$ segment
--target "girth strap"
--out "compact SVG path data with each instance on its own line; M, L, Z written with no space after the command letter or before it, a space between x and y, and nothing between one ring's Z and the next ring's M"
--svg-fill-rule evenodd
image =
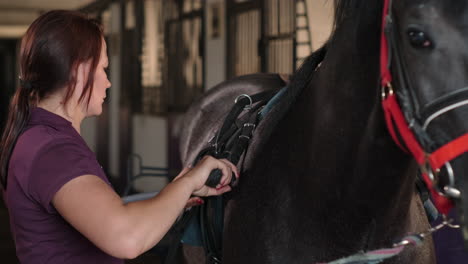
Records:
M210 145L201 151L197 156L193 164L196 164L203 156L210 155L216 158L224 158L236 165L238 164L242 155L246 152L250 140L257 125L261 121L261 116L265 116L274 103L280 99L276 96L274 102L270 102L273 96L278 93L278 90L269 90L251 96L244 94L237 97L234 105L226 117L220 129L210 141ZM180 221L177 222L175 228L178 233L175 239L174 245L170 248L165 264L170 264L175 263L176 255L179 244L188 223L196 218L200 224L201 230L200 234L206 257L206 262L210 264L219 264L222 260L222 237L224 213L224 202L222 196L204 198L205 203L199 206L193 208L185 212ZM281 90L284 94L285 87ZM264 106L268 103L268 107Z
M252 117L249 123L256 124L257 120L257 113L260 107L270 100L277 91L272 91L270 90L250 96L245 94L239 95L235 101L235 103L231 110L227 115L220 130L216 134L214 138L209 142L215 149L214 157L221 155L220 158L224 156L221 152L224 150L229 150L227 143L232 143L233 135L236 131L240 134L240 130L250 116ZM195 165L199 159L203 157L199 155L194 162ZM247 111L246 115L239 117L246 109ZM235 164L239 161L237 160L229 160ZM229 146L234 146L230 144Z
M277 91L266 91L251 96L247 95L241 95L236 99L235 104L227 116L220 130L211 141L210 146L200 153L195 162L195 163L205 155L210 155L216 158L224 158L236 165L238 164L242 155L247 150L248 144L259 121L259 112L268 101L274 96ZM207 264L219 264L222 260L222 237L224 213L224 208L223 197L218 196L205 198L205 203L201 205L199 219L200 219L201 233L203 244L205 250L206 260ZM241 116L244 111L245 114Z

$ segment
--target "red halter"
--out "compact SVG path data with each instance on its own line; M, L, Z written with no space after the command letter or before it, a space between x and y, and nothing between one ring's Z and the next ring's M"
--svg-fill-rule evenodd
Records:
M444 165L462 154L468 151L468 133L465 134L450 142L431 153L425 152L411 130L407 122L399 105L391 84L392 80L392 76L389 67L389 50L387 38L385 30L389 18L390 0L384 0L384 6L382 24L380 60L382 95L382 103L389 132L397 145L405 151L409 151L413 156L420 167L423 178L432 195L433 200L438 210L443 214L447 214L449 210L453 207L453 202L438 191L437 190L437 184L434 180L433 175L438 173ZM397 136L397 132L401 137L403 141L402 143Z

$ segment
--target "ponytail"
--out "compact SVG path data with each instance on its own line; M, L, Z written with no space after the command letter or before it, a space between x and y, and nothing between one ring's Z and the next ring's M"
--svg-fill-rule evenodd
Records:
M30 117L30 100L29 96L31 92L31 83L20 80L22 85L17 90L13 96L10 103L7 121L5 128L1 137L0 146L0 182L4 190L6 189L9 163L14 147L18 138L23 131Z

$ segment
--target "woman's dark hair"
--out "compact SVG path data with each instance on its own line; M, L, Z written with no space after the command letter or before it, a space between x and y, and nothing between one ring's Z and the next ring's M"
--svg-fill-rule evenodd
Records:
M82 63L89 62L91 67L81 95L79 101L86 99L88 104L93 88L94 76L100 57L103 38L102 28L97 20L89 18L83 14L75 11L56 10L45 13L36 19L30 26L22 39L19 59L20 73L20 85L11 99L7 122L0 141L0 179L4 190L7 185L7 180L9 161L18 138L23 131L30 117L30 109L35 106L42 99L60 89L65 89L63 104L67 103L73 95L75 89L78 66Z

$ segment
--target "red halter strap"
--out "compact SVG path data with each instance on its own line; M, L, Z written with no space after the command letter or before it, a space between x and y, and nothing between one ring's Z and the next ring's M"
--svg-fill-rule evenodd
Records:
M410 129L398 104L395 94L391 94L384 99L382 103L384 109L387 126L394 141L404 150L407 150L402 146L406 146L408 150L413 156L418 164L423 168L424 166L429 165L432 171L437 171L447 162L465 152L468 145L468 134L449 143L430 154L425 153L421 146L416 139L413 133ZM427 171L422 170L423 179L430 191L436 208L443 214L448 214L449 210L454 206L451 200L445 197L438 192L434 182L429 177ZM461 150L459 143L457 143L462 140L465 141L463 150ZM399 133L404 142L400 143L396 133ZM453 146L458 147L456 150Z
M390 0L384 0L384 6L382 18L381 36L380 59L381 84L383 88L384 87L391 83L392 79L392 78L389 67L389 53L387 37L386 36L385 31L387 23L387 19L389 12L389 10Z
M423 178L432 195L433 200L437 208L441 213L446 214L453 206L453 202L439 192L435 182L430 178L428 173L438 173L444 165L459 156L468 151L468 132L443 146L431 153L426 153L414 135L409 126L398 103L397 98L393 91L392 84L392 76L389 67L389 46L385 32L388 18L389 19L390 0L384 0L384 6L382 22L380 65L381 74L382 96L383 100L382 103L385 115L386 123L390 134L397 145L406 152L410 152L422 169ZM398 134L399 134L403 142L399 139Z

